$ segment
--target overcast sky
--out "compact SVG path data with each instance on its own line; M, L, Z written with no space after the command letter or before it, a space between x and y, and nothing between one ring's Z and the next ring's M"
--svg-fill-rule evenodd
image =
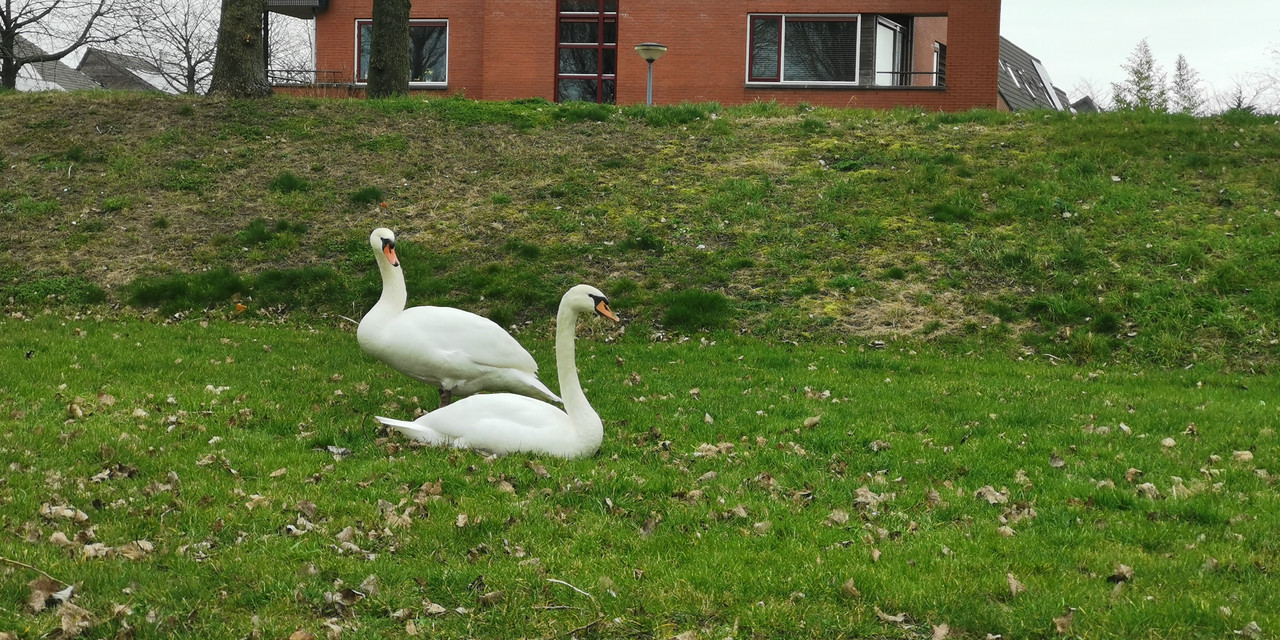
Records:
M1073 90L1083 78L1099 89L1109 89L1111 83L1125 79L1122 67L1140 40L1146 38L1156 60L1171 77L1178 54L1185 55L1190 66L1199 73L1207 93L1231 88L1236 78L1264 67L1279 71L1280 61L1268 51L1280 48L1280 0L1076 0L1005 0L1002 4L1001 34L1043 62L1056 86L1068 92L1072 100L1082 97Z

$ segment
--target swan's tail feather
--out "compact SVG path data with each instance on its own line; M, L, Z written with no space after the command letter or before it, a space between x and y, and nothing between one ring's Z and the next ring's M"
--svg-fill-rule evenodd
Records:
M375 416L376 420L382 424L400 431L404 435L411 439L436 445L450 444L451 438L439 432L412 422L379 416Z

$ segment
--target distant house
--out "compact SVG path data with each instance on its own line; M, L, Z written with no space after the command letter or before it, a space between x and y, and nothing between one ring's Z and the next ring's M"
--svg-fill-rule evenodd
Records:
M1041 61L1001 35L999 51L998 108L1003 111L1042 110L1071 111L1072 105L1064 92L1053 85L1047 70Z
M107 89L131 91L161 91L171 93L176 92L166 81L160 71L154 64L137 57L89 47L81 60L77 69L92 78Z
M654 42L668 46L667 52L652 65L654 102L669 104L689 101L740 104L756 101L881 108L906 106L949 111L997 107L1000 0L453 0L413 3L411 10L411 90L495 100L540 97L550 100L632 104L646 101L648 64L633 50L636 44ZM363 95L368 72L373 0L267 0L269 11L315 21L314 69L307 87L276 85L280 92L305 91L313 95Z
M19 70L15 88L19 91L68 91L101 88L98 83L86 75L59 61L26 64ZM21 58L45 54L41 48L18 34L14 44L15 56Z

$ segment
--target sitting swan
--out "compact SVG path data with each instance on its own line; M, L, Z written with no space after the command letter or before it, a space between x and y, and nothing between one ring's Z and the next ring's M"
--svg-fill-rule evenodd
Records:
M446 406L453 396L466 396L482 391L504 391L560 402L559 398L536 377L537 365L534 359L513 337L492 321L472 313L449 307L420 306L405 309L407 294L403 275L395 250L395 236L388 228L378 228L372 232L369 242L375 252L383 286L380 300L360 321L357 331L358 342L365 352L411 378L437 386L440 390L440 406Z
M597 289L588 285L576 285L563 296L557 316L556 341L556 363L561 393L564 398L564 410L540 401L514 394L489 394L470 397L423 415L413 422L377 417L378 422L403 432L409 438L438 445L482 450L497 454L520 452L539 452L565 458L575 458L595 454L603 440L602 420L590 405L581 388L575 362L575 337L577 317L580 313L594 312L618 322L618 318L609 308L607 298Z

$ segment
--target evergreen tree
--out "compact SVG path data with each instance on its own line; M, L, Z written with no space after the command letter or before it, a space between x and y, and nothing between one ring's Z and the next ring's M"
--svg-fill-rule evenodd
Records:
M1127 79L1122 83L1112 83L1113 100L1115 108L1125 110L1143 110L1163 112L1168 110L1168 95L1165 72L1157 64L1145 37L1137 45L1122 68L1127 72Z
M372 33L369 60L367 98L383 98L408 94L410 70L409 52L410 46L409 16L411 0L374 0L372 10Z
M1191 68L1184 55L1179 54L1175 67L1171 95L1172 100L1171 109L1176 112L1191 115L1199 115L1205 105L1205 101L1202 90L1199 85L1200 79L1198 72Z

